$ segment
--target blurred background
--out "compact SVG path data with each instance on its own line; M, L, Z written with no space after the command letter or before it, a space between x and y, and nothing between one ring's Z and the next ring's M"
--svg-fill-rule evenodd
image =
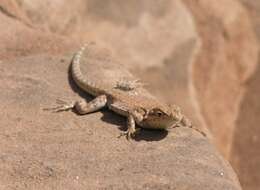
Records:
M195 123L211 134L211 139L221 153L231 164L238 176L242 186L245 190L258 190L260 185L260 100L260 75L259 58L260 22L260 1L254 0L220 0L216 1L198 0L132 0L125 1L117 0L76 0L72 1L58 0L33 1L28 0L0 0L0 60L14 59L24 56L43 53L56 54L75 49L85 42L96 41L106 47L124 64L144 81L150 84L146 87L153 91L156 96L169 103L174 103L180 106L183 110Z

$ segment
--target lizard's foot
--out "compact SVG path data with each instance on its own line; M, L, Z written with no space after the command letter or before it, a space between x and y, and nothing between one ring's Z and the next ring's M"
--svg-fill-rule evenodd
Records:
M136 134L140 132L140 128L136 129L132 130L134 129L129 128L128 130L121 133L120 134L118 137L119 138L123 136L125 136L127 140L131 139L131 138L135 137Z
M127 136L126 137L128 141L131 137L132 139L140 129L138 129L140 128L136 129L135 124L135 119L139 118L137 117L135 112L130 111L128 116L127 119L127 131L126 131L122 133L121 134L119 137L123 136Z
M45 108L42 110L57 112L68 111L74 108L75 104L76 103L72 102L69 103L65 101L58 99L57 98L56 102L58 105L58 106L50 108Z

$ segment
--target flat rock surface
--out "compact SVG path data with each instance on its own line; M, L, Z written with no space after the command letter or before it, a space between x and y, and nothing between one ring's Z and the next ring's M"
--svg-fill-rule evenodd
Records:
M82 95L71 81L68 77L68 69L72 54L65 56L53 56L41 55L21 58L15 61L1 61L0 66L1 70L0 85L0 97L2 114L0 122L1 130L0 145L1 149L0 158L0 189L124 189L208 189L240 189L237 179L229 165L217 152L215 148L200 134L188 128L178 128L160 132L154 131L142 130L135 140L128 141L124 138L116 138L126 125L125 119L107 110L83 116L78 115L72 112L53 113L42 109L54 105L57 98L72 100Z

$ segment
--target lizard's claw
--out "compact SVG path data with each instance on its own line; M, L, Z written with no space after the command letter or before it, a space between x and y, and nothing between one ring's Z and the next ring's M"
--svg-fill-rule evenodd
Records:
M133 130L132 128L128 128L127 131L121 132L119 136L117 137L119 138L123 136L125 136L127 140L129 140L133 138L138 132L139 134L140 129L138 128L139 129L135 129Z
M65 101L58 99L57 98L56 102L58 105L58 106L50 108L45 108L42 110L57 112L68 111L74 108L75 103L73 102L68 103Z

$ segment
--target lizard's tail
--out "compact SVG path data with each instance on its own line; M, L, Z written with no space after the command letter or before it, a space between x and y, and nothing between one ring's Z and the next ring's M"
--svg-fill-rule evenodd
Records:
M204 136L205 137L207 137L207 134L201 130L196 127L195 127L192 125L188 126L185 126L192 129L198 132Z
M91 43L84 44L78 52L76 52L72 60L71 65L71 71L72 77L75 82L79 87L85 91L86 91L90 94L94 96L97 96L99 92L99 91L94 83L85 76L82 73L80 67L80 63L82 55L87 47L96 43L93 42L89 42Z

